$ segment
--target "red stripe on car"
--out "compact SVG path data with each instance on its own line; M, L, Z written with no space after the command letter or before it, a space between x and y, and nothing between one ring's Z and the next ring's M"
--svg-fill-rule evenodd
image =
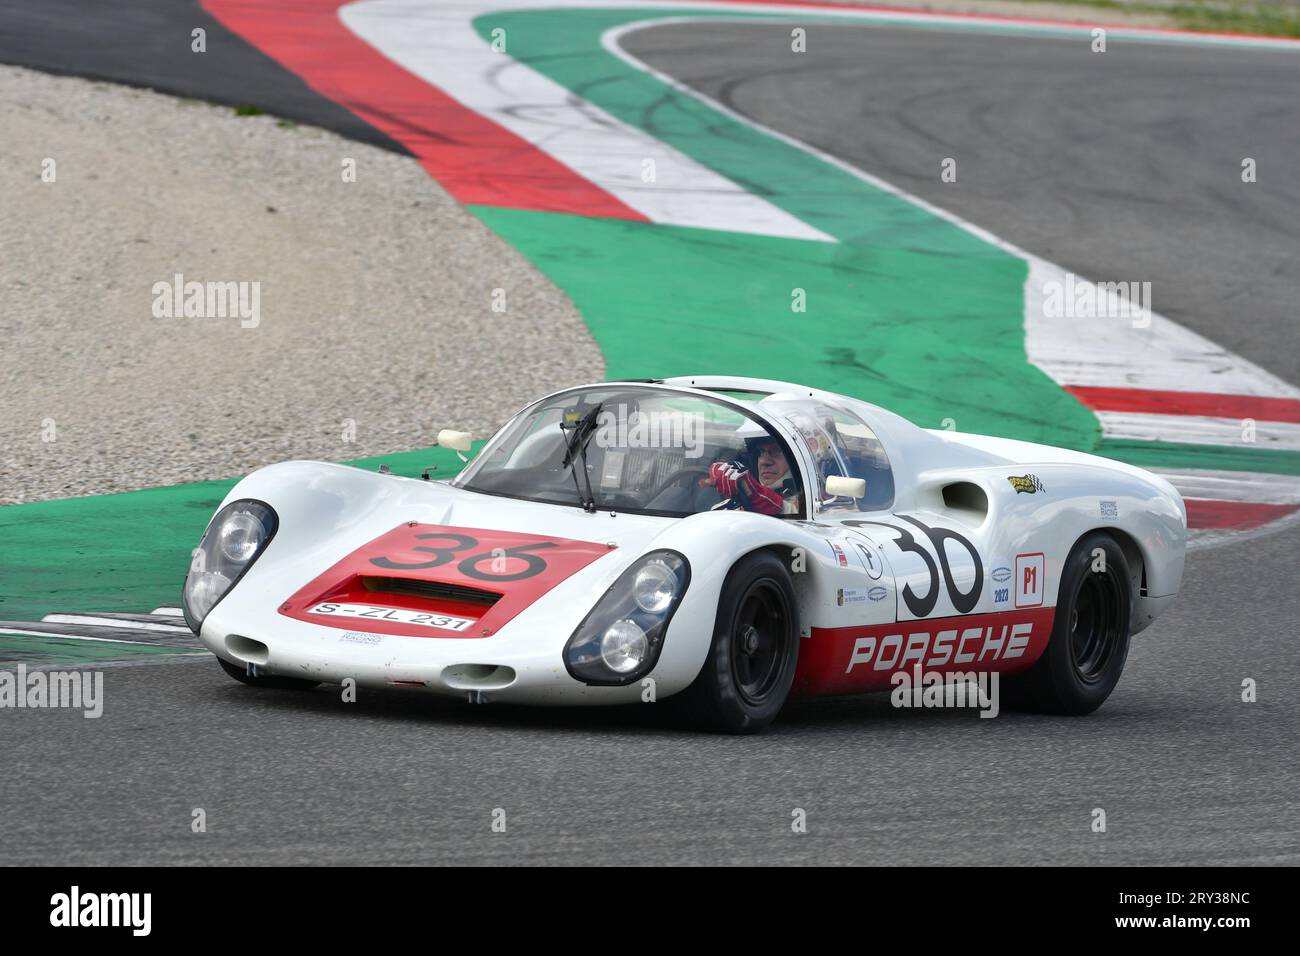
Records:
M804 696L846 694L892 689L891 676L901 671L911 672L918 663L925 672L953 673L962 672L1014 672L1028 667L1041 655L1050 638L1055 609L1042 608L911 621L883 625L813 628L810 638L801 641L793 692Z

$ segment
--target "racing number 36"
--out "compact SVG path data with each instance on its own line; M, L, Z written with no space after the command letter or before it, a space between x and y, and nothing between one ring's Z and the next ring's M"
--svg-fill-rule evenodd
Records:
M491 582L504 582L522 580L544 572L548 566L542 558L528 552L556 546L554 542L538 542L506 548L497 548L463 557L457 565L458 572L466 577ZM438 546L414 545L411 550L430 553L434 557L427 561L411 563L396 561L387 557L371 558L371 563L384 569L403 570L428 569L444 565L454 560L460 553L479 546L480 542L471 536L454 533L433 533L420 533L414 537L421 540L439 539L455 542L450 545ZM482 564L505 558L514 558L524 561L526 566L523 570L511 573L492 573L481 569Z

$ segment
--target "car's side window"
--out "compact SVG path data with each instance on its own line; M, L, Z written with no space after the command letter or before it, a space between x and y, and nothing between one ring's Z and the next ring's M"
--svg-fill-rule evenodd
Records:
M892 470L883 445L872 429L861 419L846 410L825 406L828 421L824 426L836 450L834 469L818 477L822 483L830 473L863 479L866 483L866 496L860 499L821 496L820 510L824 512L868 511L887 510L894 501L894 486Z

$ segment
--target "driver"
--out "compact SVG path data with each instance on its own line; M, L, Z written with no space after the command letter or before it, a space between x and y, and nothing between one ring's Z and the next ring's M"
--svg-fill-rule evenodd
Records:
M798 487L779 441L770 435L746 439L748 457L753 461L756 474L751 472L744 461L716 462L710 466L708 478L701 479L700 486L713 486L726 501L716 507L720 509L742 509L768 515L798 514L801 509Z

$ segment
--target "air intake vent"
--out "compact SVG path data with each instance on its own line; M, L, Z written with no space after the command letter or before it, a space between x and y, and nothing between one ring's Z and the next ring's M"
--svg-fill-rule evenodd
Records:
M362 583L366 590L383 593L415 596L425 598L481 605L489 608L500 600L501 595L491 592L457 585L411 579L370 576L362 577Z
M965 512L978 521L983 521L988 511L988 497L982 488L970 482L955 482L944 487L942 493L945 507L953 511Z

